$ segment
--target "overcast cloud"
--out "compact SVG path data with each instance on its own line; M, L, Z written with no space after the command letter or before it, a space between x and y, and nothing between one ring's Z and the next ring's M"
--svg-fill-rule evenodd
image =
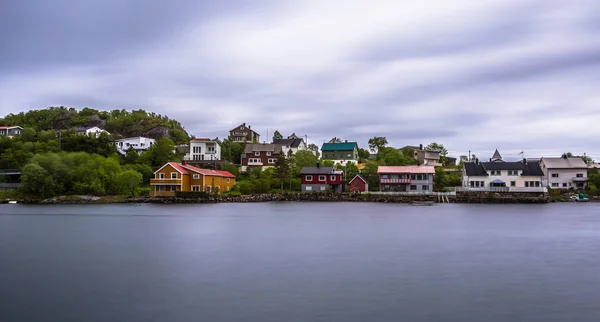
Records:
M150 110L180 120L189 133L201 137L227 136L227 130L245 121L263 136L277 129L285 135L295 132L318 144L334 136L355 141L365 148L369 137L386 136L395 147L435 141L445 144L455 157L468 151L487 158L497 148L509 158L524 150L526 156L556 155L566 151L600 157L597 144L600 133L600 5L597 0L485 0L357 1L327 0L256 1L132 0L60 0L41 2L10 0L0 3L0 115L51 106L90 107L106 110L118 108Z

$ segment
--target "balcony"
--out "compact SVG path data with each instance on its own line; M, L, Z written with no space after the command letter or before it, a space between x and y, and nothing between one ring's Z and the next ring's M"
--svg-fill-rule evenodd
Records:
M262 166L263 164L263 162L250 162L249 160L248 165L249 166Z
M588 181L588 178L584 177L573 177L572 180L574 182L584 182Z
M153 178L150 180L150 184L165 184L180 185L181 183L181 179L159 179Z
M411 179L409 178L389 178L385 179L384 178L380 179L380 181L381 184L409 184L411 183Z

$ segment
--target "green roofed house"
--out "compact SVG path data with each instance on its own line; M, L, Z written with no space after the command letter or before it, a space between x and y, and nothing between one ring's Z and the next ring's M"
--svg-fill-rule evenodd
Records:
M345 165L348 161L352 161L353 163L357 163L359 158L358 150L358 146L356 142L351 142L346 141L342 142L331 142L323 144L321 150L323 160L330 160L335 163L339 163Z

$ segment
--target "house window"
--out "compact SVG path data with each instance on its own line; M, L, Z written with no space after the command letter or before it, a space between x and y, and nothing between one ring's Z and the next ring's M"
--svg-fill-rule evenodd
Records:
M260 156L260 152L259 151L255 151L254 155L256 156Z
M417 188L417 186L415 185L410 185L410 190L416 190Z
M500 176L501 175L501 171L499 170L491 170L491 175L493 175Z
M541 182L537 181L535 183L536 188L537 187L541 187Z
M271 156L271 152L269 151L267 151L266 154L267 156Z
M529 181L525 181L525 187L529 187Z
M312 186L306 186L305 189L305 191L312 191Z
M559 176L559 174L557 173L552 173L552 177L554 178L558 178Z
M177 179L177 173L176 172L172 172L171 175L171 179Z
M270 158L269 160L268 158L268 163L271 164L275 164L276 163L276 159L274 159Z
M306 175L305 180L308 181L312 181L313 180L313 176L311 175Z
M579 173L575 175L577 176L575 177L579 178L583 178L583 174L581 173Z
M410 175L410 179L412 180L416 180L416 175L412 174L414 175Z
M326 176L322 175L319 176L319 181L326 181Z
M159 176L160 179L164 179L165 178L165 174L164 173L160 173Z
M321 191L325 191L326 190L326 186L321 186L320 189Z
M227 178L226 181L226 183L230 183L230 178Z
M428 185L422 185L422 190L424 191L428 191L429 190Z
M552 187L559 187L559 184L557 183L552 183Z
M336 176L335 175L331 175L330 178L331 181L336 181Z
M207 186L205 190L206 192L210 193L211 191L211 186Z
M161 185L160 187L159 185L159 191L165 191L165 186Z
M508 175L510 176L514 176L518 175L518 171L516 170L508 170Z
M192 186L191 189L192 187L192 191L200 191L200 187L198 186Z
M516 187L516 182L515 181L511 181L510 184L511 187Z
M199 174L194 174L193 177L193 179L199 179L200 178Z
M562 183L562 187L567 187L567 183Z
M382 175L382 179L388 179L388 175Z
M423 180L423 175L419 174L416 175L416 180Z

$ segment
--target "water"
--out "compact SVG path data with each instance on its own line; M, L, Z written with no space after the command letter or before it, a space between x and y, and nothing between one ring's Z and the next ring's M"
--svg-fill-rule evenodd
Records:
M280 321L544 321L600 321L600 204L514 205L441 205L433 207L380 204L334 203L267 203L257 204L105 206L75 205L46 206L0 205L0 322L56 321L255 321L259 322Z

